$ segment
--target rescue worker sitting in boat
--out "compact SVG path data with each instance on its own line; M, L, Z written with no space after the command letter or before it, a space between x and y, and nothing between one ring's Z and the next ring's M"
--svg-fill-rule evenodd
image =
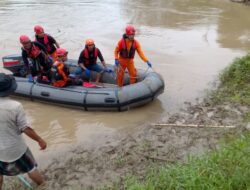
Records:
M44 32L44 30L40 25L36 25L34 28L35 36L36 41L37 41L44 45L45 46L48 53L52 58L54 62L57 58L56 51L57 48L61 48L60 47L56 40L50 35Z
M107 68L103 57L100 50L96 47L94 41L91 39L87 39L85 43L85 47L81 52L79 57L78 62L79 67L77 69L75 74L77 75L81 75L85 70L85 75L88 77L90 77L90 73L91 71L95 71L97 72L96 81L97 85L99 83L101 76L104 71L104 70L101 66L97 64L97 58L99 58L101 62L105 69L106 71L107 69Z
M25 75L28 74L30 82L31 81L32 81L34 76L37 76L38 83L44 76L48 78L49 78L50 68L51 70L52 61L48 59L48 54L46 49L43 45L38 42L32 42L28 36L26 35L21 35L19 39L21 44L22 44L22 58L24 62L25 66L25 70L23 74L21 75Z
M67 62L67 58L68 52L63 48L58 48L56 51L57 57L57 61L55 61L51 69L52 75L52 81L51 81L53 86L58 87L64 87L72 83L71 79L69 77L69 73L70 75L69 69L65 64L66 60Z

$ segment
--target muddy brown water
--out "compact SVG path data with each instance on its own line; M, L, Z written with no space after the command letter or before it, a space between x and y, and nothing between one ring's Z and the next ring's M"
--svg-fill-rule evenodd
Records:
M27 112L28 118L34 128L45 138L49 145L46 154L63 149L67 146L89 142L93 145L97 145L109 136L104 136L120 129L130 130L139 125L154 122L181 108L184 101L192 101L205 94L204 89L209 88L219 72L228 65L236 57L244 55L250 49L250 14L249 7L223 0L219 1L215 0L189 0L185 1L177 0L159 0L151 1L141 0L135 1L129 0L125 1L119 0L94 0L88 1L68 0L0 0L0 57L11 54L20 52L19 35L26 34L34 38L33 26L40 23L47 33L51 34L61 45L69 51L69 57L77 59L84 45L84 40L89 37L95 40L96 46L100 48L107 63L114 63L113 49L123 33L127 23L132 23L137 29L136 37L140 42L145 54L152 63L154 69L162 75L166 84L165 92L153 102L143 107L119 113L101 112L88 112L19 99L23 104ZM28 140L29 144L37 157L42 154L35 143ZM146 69L146 65L136 56L136 67Z

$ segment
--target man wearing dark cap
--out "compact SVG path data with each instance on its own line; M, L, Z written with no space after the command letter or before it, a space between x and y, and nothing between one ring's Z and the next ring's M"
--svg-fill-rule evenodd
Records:
M31 128L29 127L23 107L19 102L9 99L8 96L16 90L17 86L15 79L13 76L0 73L0 137L0 190L2 190L3 176L13 176L18 175L24 173L28 173L28 176L38 185L44 184L44 180L40 173L38 172L37 168L37 164L31 152L22 137L22 133L24 133L39 144L41 150L44 150L47 146L45 141Z

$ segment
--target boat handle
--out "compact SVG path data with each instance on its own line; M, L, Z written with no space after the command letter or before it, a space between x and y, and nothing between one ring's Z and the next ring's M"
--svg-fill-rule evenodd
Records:
M115 98L105 98L105 103L113 103L117 100Z
M49 92L41 92L41 95L44 96L49 97L50 96Z

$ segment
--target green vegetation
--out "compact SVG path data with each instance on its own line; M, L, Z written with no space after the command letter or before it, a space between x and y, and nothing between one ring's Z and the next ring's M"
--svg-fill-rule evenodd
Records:
M212 99L213 99L215 103L219 103L226 102L235 103L250 106L250 54L244 57L240 58L238 58L228 67L220 74L220 85L212 95Z
M187 163L179 163L172 165L168 165L159 169L152 170L147 176L145 181L141 182L134 177L127 179L124 185L127 190L154 190L193 189L202 190L220 189L227 190L246 189L250 189L250 133L248 133L228 144L223 146L218 150L198 158L193 156L189 157Z
M225 103L226 102L231 104L244 105L249 107L250 105L250 54L249 54L245 56L244 57L235 59L234 62L221 73L219 78L220 80L220 84L218 88L214 91L211 93L210 97L212 101L212 103L217 104ZM250 112L248 112L245 117L245 121L250 121Z

